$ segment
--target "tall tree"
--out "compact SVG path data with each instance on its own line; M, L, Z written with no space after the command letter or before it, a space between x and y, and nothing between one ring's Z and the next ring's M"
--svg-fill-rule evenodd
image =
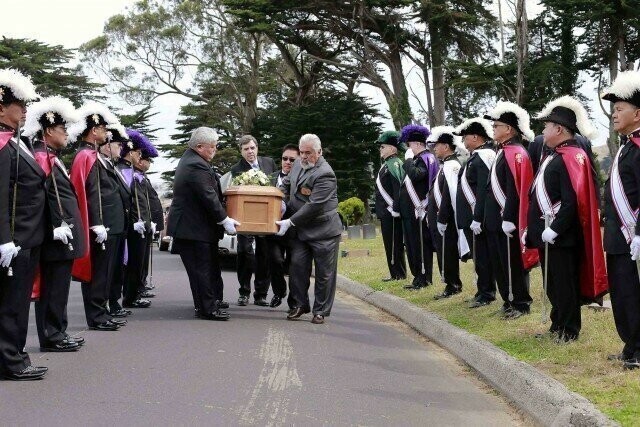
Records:
M120 114L119 116L120 122L124 127L134 129L144 134L153 142L157 137L156 132L161 129L151 127L150 120L159 113L157 112L151 112L151 106L145 106L140 109L134 111L130 114Z

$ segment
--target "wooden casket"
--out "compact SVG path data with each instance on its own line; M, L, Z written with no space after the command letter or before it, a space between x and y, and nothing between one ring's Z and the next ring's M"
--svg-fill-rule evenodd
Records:
M254 235L265 235L274 234L278 231L278 227L274 222L281 219L281 202L284 197L283 193L275 187L267 186L261 186L245 185L243 186L232 186L227 189L226 194L226 206L228 216L236 220L242 224L236 228L239 234Z

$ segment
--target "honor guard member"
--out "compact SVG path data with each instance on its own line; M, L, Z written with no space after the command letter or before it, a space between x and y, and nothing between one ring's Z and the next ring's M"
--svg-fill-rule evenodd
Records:
M121 124L114 124L107 127L107 143L101 146L99 150L106 160L106 164L112 175L117 177L115 180L118 184L119 191L124 208L125 218L128 217L131 207L131 194L130 187L128 183L117 167L123 147L129 140L126 130ZM119 318L127 317L133 312L122 308L120 301L122 297L125 278L126 268L124 264L127 233L126 231L120 240L117 250L116 263L114 267L113 279L110 285L109 296L109 313L112 317Z
M212 128L200 127L193 131L186 150L177 166L174 181L174 196L167 223L167 234L173 237L172 253L179 253L187 273L194 303L196 317L208 320L229 320L229 314L221 309L219 303L222 299L222 289L223 285L219 261L218 244L225 231L229 234L236 234L236 226L241 224L226 215L220 183L210 164L215 155L218 138L217 133Z
M308 293L312 266L315 267L314 299L312 324L323 324L325 317L330 315L335 296L339 242L342 231L342 223L337 212L338 201L337 196L337 181L332 168L322 156L321 142L318 136L313 134L305 134L299 140L300 159L294 163L291 173L283 179L281 189L285 196L287 211L291 213L291 217L275 222L279 227L278 235L283 236L291 227L291 243L293 256L290 267L290 289L296 305L286 318L294 321L311 310Z
M151 215L151 240L149 243L149 250L146 251L143 266L143 283L146 290L141 295L144 299L152 295L148 292L155 288L153 284L153 242L155 238L155 233L164 230L164 217L162 205L158 195L147 175L149 169L154 158L158 157L158 152L154 145L149 140L149 145L142 148L139 166L143 174L146 194L145 195L148 202Z
M35 304L36 322L41 351L65 352L76 351L84 342L83 337L71 338L66 332L68 324L67 309L73 260L80 257L85 253L87 243L84 238L77 198L66 167L59 158L60 151L67 146L68 137L66 129L66 125L78 121L76 110L70 100L60 97L50 97L33 104L28 109L24 133L37 141L35 157L47 176L45 186L47 201L45 210L46 228L45 240L41 248L39 284L39 294Z
M530 192L526 238L527 246L538 248L543 268L544 288L551 304L551 320L550 333L556 336L557 342L569 342L577 339L581 329L581 303L601 302L608 287L599 221L598 205L592 171L587 154L578 144L574 136L578 133L591 140L598 134L589 122L586 110L578 101L568 96L551 101L535 118L544 122L544 143L551 151L542 161ZM546 305L543 298L543 316L546 315Z
M129 141L124 144L117 167L129 186L129 191L131 199L128 221L126 266L123 294L123 308L146 308L151 305L150 301L140 298L145 291L143 279L143 268L153 229L150 208L146 195L146 187L143 174L140 168L140 163L143 147L148 150L150 143L144 134L127 128L127 134Z
M290 233L283 236L267 236L267 240L269 249L269 266L271 285L273 293L272 299L269 305L274 308L279 306L284 298L287 294L287 283L285 277L290 261L291 250L290 245ZM270 174L271 184L276 187L280 187L284 178L289 175L294 163L299 156L299 147L293 144L288 144L283 149L281 159L281 170ZM290 311L295 305L290 292L287 300ZM287 218L285 205L282 219Z
M470 243L475 272L477 291L469 307L475 308L490 304L495 299L496 283L491 264L486 231L481 227L484 219L485 203L488 187L489 172L496 156L492 143L493 133L491 122L480 117L476 117L465 121L455 129L455 134L462 136L465 147L471 154L468 160L461 170L458 182L456 214L459 228L466 235L466 240Z
M383 279L383 282L394 280L406 280L406 269L402 228L402 222L399 212L394 210L394 205L399 206L400 187L405 178L403 166L403 161L398 158L398 153L400 133L395 131L386 131L380 136L377 141L383 163L376 178L376 190L375 213L380 221L382 234L390 277Z
M523 145L524 140L530 141L535 137L529 126L530 119L527 112L517 105L509 102L499 102L495 108L483 118L493 121L494 138L499 150L490 172L489 185L490 190L486 199L484 228L487 232L489 251L492 255L492 266L503 302L503 319L514 319L529 313L532 300L529 294L529 270L539 262L537 250L524 248L521 238L526 227L529 191L533 178L531 162L527 152Z
M418 290L432 284L433 254L434 248L426 220L427 195L438 173L438 163L434 155L426 149L426 140L430 133L426 127L419 125L407 125L402 129L400 141L408 145L410 151L414 154L413 158L405 161L403 165L405 177L400 189L398 202L394 207L394 211L400 213L403 226L404 241L406 246L408 264L414 278L411 284L406 285L404 289Z
M461 231L459 238L456 212L458 177L461 166L456 153L459 137L454 135L455 128L447 126L432 127L431 134L427 139L427 143L433 146L433 151L440 164L439 172L428 195L427 218L429 229L436 253L441 275L441 280L445 287L442 293L435 296L434 299L444 299L461 292L462 288L459 272L459 260L461 256L466 256L470 250L465 234Z
M44 189L45 173L35 160L29 141L21 139L20 128L24 123L27 110L25 104L38 98L31 80L17 71L10 69L0 70L0 207L0 294L0 376L10 380L32 380L42 378L48 368L32 366L29 355L24 351L28 329L30 298L40 255L40 247L45 237L45 222L44 213L46 198Z
M268 306L269 304L266 300L270 282L269 272L267 240L264 236L255 236L237 235L237 275L240 286L239 293L238 305L246 307L251 291L251 276L254 275L254 304L261 306ZM274 160L269 157L258 156L258 149L257 140L251 135L244 135L239 139L238 144L242 158L239 162L231 167L231 176L235 177L252 169L261 171L268 176L277 170Z
M112 318L107 311L110 287L114 279L115 266L118 261L118 251L125 232L125 211L116 174L110 166L106 157L99 153L100 146L107 144L107 125L117 124L117 119L104 105L94 102L86 102L79 110L80 121L72 125L68 130L71 141L80 138L80 144L73 161L70 176L77 194L82 223L83 232L88 243L84 256L75 260L72 271L72 276L82 283L82 292L87 323L90 329L102 331L114 331L126 323L126 320Z
M617 78L609 88L605 90L602 98L613 103L613 118L614 128L621 138L620 147L613 161L609 178L605 185L604 202L604 249L607 254L607 265L611 296L612 309L617 330L624 346L620 354L610 356L610 360L619 360L624 362L624 368L633 369L640 367L640 282L638 276L638 260L640 256L640 225L637 220L640 209L640 73L636 71L626 71L618 74Z

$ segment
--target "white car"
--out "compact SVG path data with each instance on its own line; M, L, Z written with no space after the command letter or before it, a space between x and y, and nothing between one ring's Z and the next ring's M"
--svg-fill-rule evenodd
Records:
M237 256L237 236L235 235L232 236L225 233L223 237L219 242L219 249L218 251L220 256Z

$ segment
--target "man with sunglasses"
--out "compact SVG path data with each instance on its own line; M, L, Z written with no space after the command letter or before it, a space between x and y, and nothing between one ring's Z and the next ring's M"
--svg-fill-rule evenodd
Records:
M284 298L287 294L287 283L284 276L288 269L290 250L288 234L284 236L267 236L269 260L269 267L272 290L274 294L269 305L274 308L279 306ZM283 148L283 152L281 158L281 170L270 174L271 184L276 187L280 186L284 177L288 176L294 163L299 155L299 147L293 144L288 144ZM288 303L291 310L295 304L289 296ZM282 217L286 219L286 211Z

